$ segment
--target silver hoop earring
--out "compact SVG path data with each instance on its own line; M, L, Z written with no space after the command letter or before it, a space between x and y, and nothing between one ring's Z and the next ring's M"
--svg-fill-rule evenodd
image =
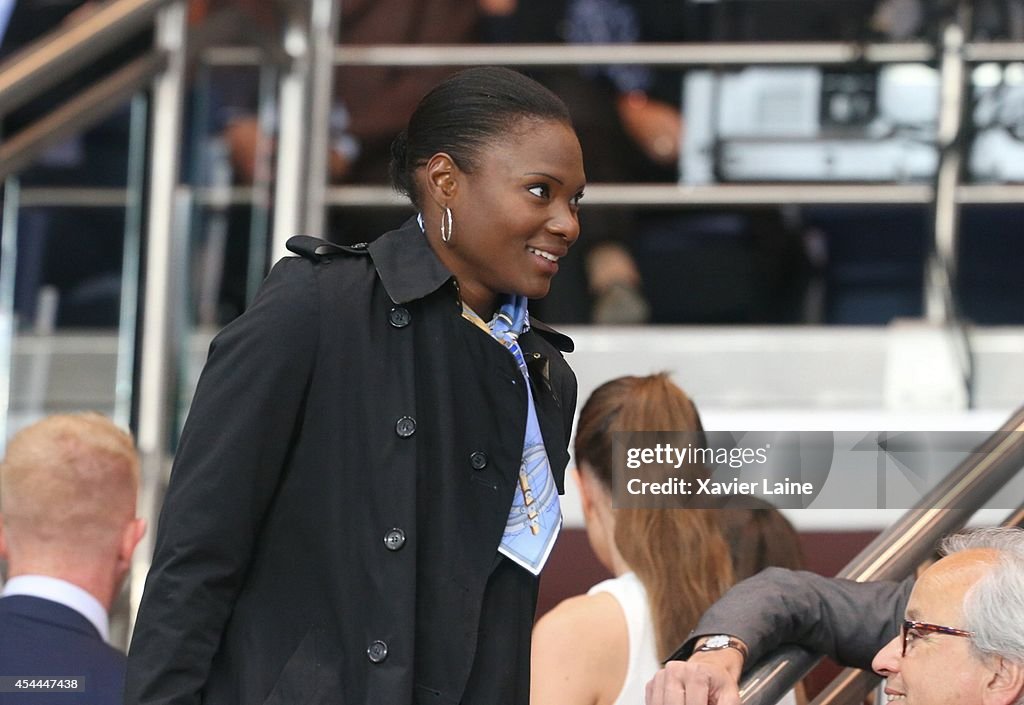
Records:
M447 206L443 209L440 227L441 240L446 244L450 243L453 233L453 217L451 209Z

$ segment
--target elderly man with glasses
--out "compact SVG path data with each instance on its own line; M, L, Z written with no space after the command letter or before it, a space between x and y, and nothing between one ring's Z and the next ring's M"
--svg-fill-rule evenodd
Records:
M910 583L856 583L773 569L739 585L714 606L674 658L692 654L689 661L670 661L647 686L647 705L735 705L739 703L737 683L743 667L782 643L796 643L828 655L847 665L865 667L869 649L876 652L870 666L885 679L886 700L912 705L1024 705L1024 529L982 529L949 537L942 543L943 558L928 568L909 592Z

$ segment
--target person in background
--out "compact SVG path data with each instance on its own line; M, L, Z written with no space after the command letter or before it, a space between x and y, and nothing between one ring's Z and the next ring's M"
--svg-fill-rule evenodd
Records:
M578 205L586 182L581 151L565 103L537 83L509 69L482 67L456 73L427 93L392 146L392 180L419 214L369 243L346 247L311 238L293 238L288 247L301 256L279 260L252 306L214 339L178 448L131 647L126 685L126 703L381 703L448 702L469 705L526 705L529 699L529 647L540 573L562 523L558 504L576 401L576 380L563 356L573 342L529 315L527 299L543 297L579 232Z
M576 472L590 544L601 563L616 576L593 587L588 593L562 602L538 621L533 634L532 704L580 705L641 703L645 684L657 670L660 663L690 631L701 614L733 582L728 547L716 526L715 510L612 508L612 442L615 432L671 430L701 432L701 422L692 401L664 373L645 377L619 377L598 387L582 407L575 443Z
M779 510L768 502L755 497L743 498L750 506L722 509L715 512L718 526L729 546L735 579L739 581L755 575L766 568L774 566L798 571L804 567L804 560L798 532Z
M793 209L759 208L732 209L692 204L685 208L635 208L628 229L602 242L589 263L590 281L602 289L594 311L619 309L626 292L642 295L647 303L643 323L718 323L793 322L803 315L806 258L798 224L790 217ZM810 18L835 14L833 4L805 1L799 14L779 12L776 8L783 0L767 4L755 2L704 3L667 0L566 0L565 37L569 44L603 44L668 43L784 39L798 27L819 28ZM628 64L583 67L581 71L602 95L611 118L604 123L603 156L619 173L613 181L629 183L679 183L687 118L682 112L684 71L677 67ZM745 19L736 26L718 21L718 13L735 13ZM679 272L685 272L687 296L679 296Z
M120 705L125 671L125 655L107 643L109 632L108 614L130 566L132 553L145 531L145 522L135 516L139 479L139 461L131 436L97 413L52 415L22 430L11 439L0 467L0 556L8 561L8 579L0 596L0 676L4 677L0 705L25 705L60 702L75 705ZM36 681L53 679L61 682L42 686Z
M911 705L1016 705L1024 693L1024 530L1016 527L974 530L945 538L940 549L944 557L926 569L916 581L860 583L783 570L768 570L736 586L704 616L691 637L672 658L682 659L694 652L688 661L672 660L647 684L647 705L739 704L738 681L743 669L783 643L794 643L830 656L845 665L872 669L886 679L885 692L889 701L902 700ZM713 651L699 650L709 634L720 634L736 646Z

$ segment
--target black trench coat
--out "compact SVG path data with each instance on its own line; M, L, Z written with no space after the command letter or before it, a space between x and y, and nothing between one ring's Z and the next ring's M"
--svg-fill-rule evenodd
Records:
M414 220L368 245L344 249L310 238L296 238L288 245L304 256L285 258L275 266L250 309L215 337L183 432L160 520L155 552L129 654L126 703L306 704L528 703L530 630L536 601L537 579L497 553L516 485L525 428L527 396L523 377L507 350L462 317L455 281L433 253ZM545 444L560 493L576 396L575 378L559 352L571 350L571 340L536 322L520 340L527 358Z

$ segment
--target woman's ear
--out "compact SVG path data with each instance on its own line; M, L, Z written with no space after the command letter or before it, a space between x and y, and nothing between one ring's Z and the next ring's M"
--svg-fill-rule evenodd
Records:
M585 492L583 485L583 479L579 467L573 467L570 472L578 492L582 497Z
M595 490L593 478L582 466L578 466L572 471L579 491L581 506L585 520L590 521L595 507Z
M451 156L443 151L432 156L425 166L426 186L427 194L439 207L445 207L454 196L457 190L457 182L456 175L458 168Z

